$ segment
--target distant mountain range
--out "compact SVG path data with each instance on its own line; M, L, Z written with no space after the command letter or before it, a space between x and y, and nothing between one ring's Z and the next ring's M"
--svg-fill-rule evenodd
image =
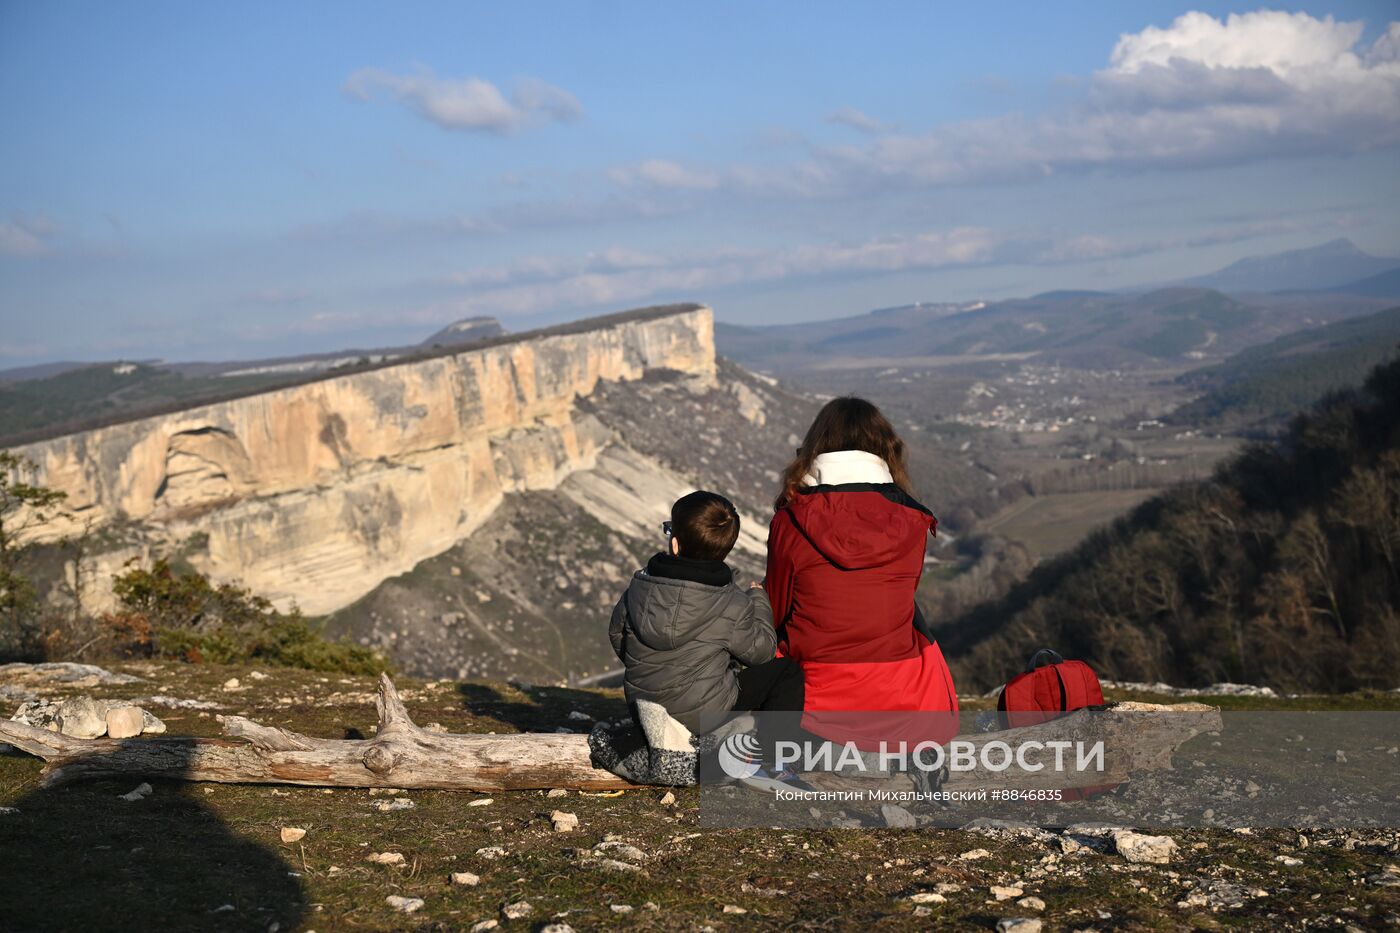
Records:
M1342 286L1336 287L1332 291L1355 295L1400 299L1400 267Z
M1050 292L1024 299L966 305L949 313L947 306L915 305L847 318L790 325L748 327L721 323L715 331L719 352L749 367L792 373L813 369L867 368L873 366L938 366L1023 358L1098 369L1135 365L1197 365L1223 359L1236 351L1311 325L1378 310L1382 301L1367 296L1327 295L1314 297L1254 295L1239 299L1211 289L1176 287L1142 293Z
M1333 289L1355 293L1362 280L1384 273L1400 273L1400 258L1373 256L1360 249L1349 239L1339 238L1316 246L1242 259L1212 273L1169 283L1177 286L1209 288L1232 293Z

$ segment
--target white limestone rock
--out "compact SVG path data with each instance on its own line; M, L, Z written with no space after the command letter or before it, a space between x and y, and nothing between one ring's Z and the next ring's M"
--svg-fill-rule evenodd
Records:
M1168 864L1177 853L1178 847L1174 840L1166 836L1154 836L1141 834L1125 829L1114 830L1112 837L1116 851L1129 862L1148 864Z

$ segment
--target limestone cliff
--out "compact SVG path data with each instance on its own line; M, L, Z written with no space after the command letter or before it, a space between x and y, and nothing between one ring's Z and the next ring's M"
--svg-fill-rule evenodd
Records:
M592 467L606 432L574 404L604 381L633 380L653 371L670 370L713 383L716 368L711 310L690 305L628 313L494 341L489 345L320 380L173 413L135 420L13 448L38 466L38 482L66 493L72 524L47 528L52 538L82 526L135 529L136 546L108 553L103 572L132 553L198 539L190 560L217 580L236 580L257 592L316 614L333 611L466 537L486 519L509 491L555 488L571 472Z

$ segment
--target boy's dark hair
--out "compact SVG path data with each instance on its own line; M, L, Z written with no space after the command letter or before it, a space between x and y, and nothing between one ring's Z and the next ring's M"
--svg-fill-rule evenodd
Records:
M681 555L689 558L709 560L724 560L738 538L740 521L736 507L726 498L713 492L697 491L680 498L673 505L671 511L672 532L679 545Z

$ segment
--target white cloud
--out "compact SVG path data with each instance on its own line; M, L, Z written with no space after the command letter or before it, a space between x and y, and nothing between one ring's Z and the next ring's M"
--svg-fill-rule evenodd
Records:
M13 218L9 220L0 220L0 255L24 258L34 258L47 254L50 248L49 240L55 232L55 225L44 217L34 218Z
M779 167L731 166L716 172L720 186L754 196L828 196L888 188L1023 181L1063 173L1100 169L1187 168L1303 155L1346 154L1400 145L1400 23L1390 23L1385 33L1368 46L1362 45L1363 24L1268 10L1216 19L1204 13L1187 13L1165 28L1153 27L1121 37L1074 105L1039 117L1010 114L941 125L923 133L879 132L866 144L818 148L807 161ZM671 175L684 179L687 167L675 165ZM667 188L664 177L656 177L652 184Z
M827 116L827 122L846 126L866 133L875 134L886 130L887 126L881 121L855 108L845 107Z
M624 185L641 185L673 189L713 189L720 185L720 177L716 173L699 169L687 168L673 161L657 159L649 159L632 165L615 167L608 173L615 182Z
M1164 250L1191 248L1285 234L1334 235L1346 226L1346 218L1329 217L1317 220L1269 218L1228 225L1183 236L1144 239L1108 237L1096 234L1065 234L1034 230L1000 231L977 226L884 237L851 243L814 243L762 249L709 249L672 253L614 248L578 256L521 258L510 262L473 268L451 275L444 284L459 293L457 298L410 312L407 318L424 324L467 314L511 315L702 297L720 288L780 281L810 280L982 266L1073 264L1127 258Z
M508 134L532 123L572 121L581 116L582 109L577 99L568 92L536 79L527 79L518 83L508 99L494 84L479 78L439 78L426 68L414 74L400 75L376 68L366 68L353 73L344 84L346 94L366 102L381 90L386 91L403 104L444 129L499 134Z
M1319 67L1330 70L1350 55L1362 36L1362 22L1336 22L1330 15L1320 20L1305 14L1263 10L1244 14L1230 14L1223 22L1201 12L1184 13L1168 28L1149 27L1138 33L1121 36L1110 57L1110 70L1122 73L1136 73L1146 66L1171 66L1177 62L1191 62L1207 66L1239 69L1264 68L1279 74Z

